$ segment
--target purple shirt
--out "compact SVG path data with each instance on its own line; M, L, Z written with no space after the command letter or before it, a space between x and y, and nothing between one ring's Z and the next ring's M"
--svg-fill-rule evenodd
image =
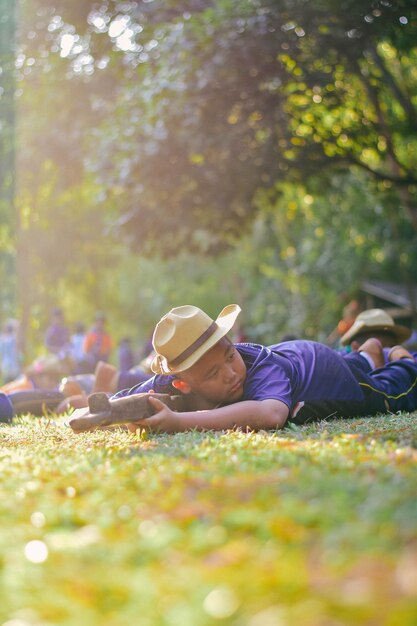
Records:
M297 421L333 415L357 415L381 410L381 403L370 402L359 383L368 379L369 365L359 354L341 355L325 345L313 341L295 340L267 347L256 344L235 344L247 368L247 373L242 400L254 400L277 399L287 405L291 417L299 416ZM156 376L130 389L119 392L114 398L152 390L159 393L179 394L172 384L173 376Z
M355 377L346 361L332 349L320 343L310 341L296 340L265 347L254 344L243 344L237 347L242 356L247 367L247 378L245 383L243 400L251 400L278 399L287 405L291 413L299 402L316 402L338 400L363 400L364 395Z
M70 340L70 335L69 331L67 327L61 324L52 323L48 328L45 335L45 344L47 348L51 352L56 353L69 344Z

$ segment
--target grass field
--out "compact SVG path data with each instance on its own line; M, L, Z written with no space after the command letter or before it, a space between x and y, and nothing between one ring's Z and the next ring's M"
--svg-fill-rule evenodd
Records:
M417 622L417 414L334 421L269 433L192 433L143 437L119 430L76 435L60 422L26 417L0 427L1 449L0 626L125 626L129 624L144 626L331 626L415 626Z

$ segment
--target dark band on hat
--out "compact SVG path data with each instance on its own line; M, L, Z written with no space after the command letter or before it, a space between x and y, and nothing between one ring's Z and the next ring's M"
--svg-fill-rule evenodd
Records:
M171 366L175 366L184 361L190 356L212 336L216 331L219 328L215 320L207 329L204 333L179 355L169 363L169 367Z

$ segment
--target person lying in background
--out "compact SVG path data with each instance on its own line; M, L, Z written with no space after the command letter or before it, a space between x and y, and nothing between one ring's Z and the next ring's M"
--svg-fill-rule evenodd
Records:
M153 336L154 358L150 367L155 375L145 382L115 394L114 399L137 393L150 392L188 395L195 410L179 413L171 410L150 393L149 400L157 414L132 424L131 430L141 428L151 431L176 432L190 430L216 430L239 428L256 430L281 428L289 421L305 423L311 420L410 411L417 409L417 363L403 346L395 346L389 352L388 363L384 365L383 347L378 339L370 338L354 353L342 354L321 343L304 340L296 340L269 346L248 343L234 344L227 337L241 310L236 303L225 307L215 321L197 307L190 305L177 307L168 312L156 325Z
M384 362L387 363L390 348L398 344L403 344L409 340L412 334L412 330L406 326L400 325L395 323L393 318L385 311L379 308L364 310L356 318L353 324L340 339L340 344L354 352L358 351L361 345L370 338L377 338L381 343L383 347L384 357ZM417 352L409 351L416 358Z

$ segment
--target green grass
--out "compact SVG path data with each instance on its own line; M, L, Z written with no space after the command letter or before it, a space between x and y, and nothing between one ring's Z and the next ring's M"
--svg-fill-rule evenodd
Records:
M417 622L417 414L334 421L268 433L191 433L143 438L118 430L77 435L58 422L27 417L15 419L14 424L0 427L1 451L0 626L124 626L132 624L143 626L335 626L414 626Z

